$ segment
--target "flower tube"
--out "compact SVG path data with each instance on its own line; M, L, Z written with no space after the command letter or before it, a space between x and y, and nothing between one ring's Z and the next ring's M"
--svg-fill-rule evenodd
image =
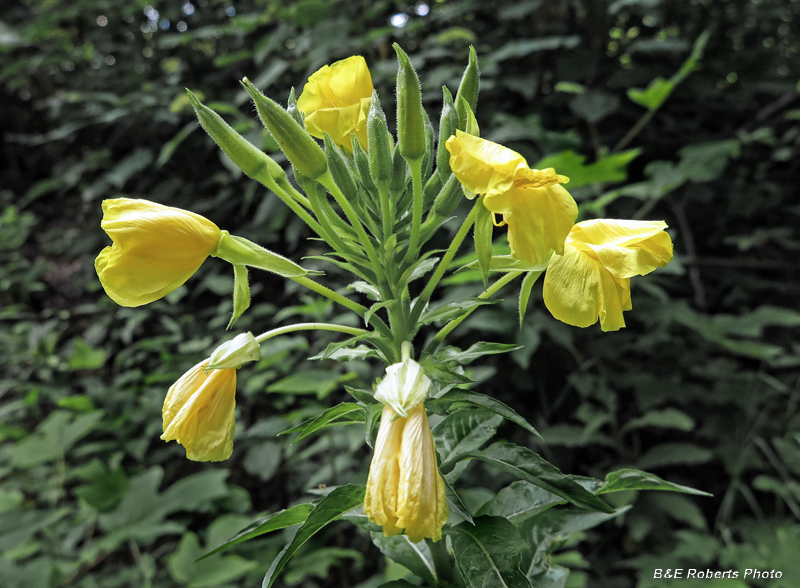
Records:
M501 145L458 131L446 141L446 147L450 154L450 168L466 189L476 194L486 194L483 201L486 208L496 215L501 214L503 219L497 226L508 225L508 238L513 256L533 264L546 263L552 252L563 253L565 239L577 217L577 206L573 198L560 184L568 182L568 178L557 174L552 168L541 170L530 169L525 160L520 154Z
M102 206L104 214L101 226L113 241L113 245L104 249L95 260L95 269L106 293L121 306L134 307L144 305L159 299L183 285L216 249L222 235L221 230L212 222L194 213L141 199L118 198L103 201Z
M664 267L673 257L673 243L665 230L667 226L663 221L644 221L597 219L575 224L567 238L563 254L554 254L547 267L543 288L544 303L554 317L570 325L582 327L590 326L599 320L603 331L615 331L625 326L623 311L631 310L630 278L637 275L645 275L660 267Z
M310 76L297 102L297 108L304 113L306 130L313 136L323 140L325 131L329 134L336 144L340 145L349 152L351 148L351 135L356 135L362 148L367 149L367 121L373 90L372 79L364 58L360 56L353 56L323 67Z

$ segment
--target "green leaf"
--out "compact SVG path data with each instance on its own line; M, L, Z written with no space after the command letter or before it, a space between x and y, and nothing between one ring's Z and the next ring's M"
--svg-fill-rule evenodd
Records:
M519 480L504 488L478 510L478 515L500 516L506 518L516 525L518 525L533 516L555 505L564 503L564 499L557 495L531 483Z
M314 418L308 420L297 426L280 433L282 435L299 432L301 433L292 441L292 445L323 428L339 425L347 425L365 422L365 412L364 407L354 403L341 403L333 407L327 409L320 415Z
M527 309L533 285L534 285L543 272L539 271L540 272L528 272L523 280L520 288L519 301L519 315L520 329L522 329L524 319Z
M352 379L353 374L348 374L342 375L332 371L323 369L308 369L291 374L270 385L267 389L268 392L275 392L287 394L316 394L318 398L324 398L336 389L340 383L346 380Z
M641 417L630 420L622 427L621 432L626 432L636 428L653 427L676 429L686 431L690 431L694 429L694 420L683 412L674 408L669 408L658 411L652 411L647 413Z
M532 483L558 495L578 506L591 510L608 513L614 512L613 508L586 490L572 479L562 473L554 466L530 450L507 442L497 442L482 451L473 451L462 453L455 461L466 459L479 459L511 474L522 480ZM452 461L442 464L442 471L449 471L456 463Z
M455 362L461 365L466 365L477 359L486 355L506 353L520 349L520 345L489 342L479 342L470 346L465 352L454 346L445 347L437 354L436 359L441 362Z
M630 88L627 93L628 97L634 102L646 108L651 111L658 109L666 100L675 88L676 84L659 76L652 80L646 89Z
M76 338L74 341L74 350L69 360L69 366L72 371L83 370L88 370L97 369L103 366L106 360L106 352L102 349L95 349L81 339Z
M310 503L303 503L260 518L255 521L218 547L202 556L200 559L204 559L229 548L237 544L273 531L300 524L306 521L308 516L314 509L314 505Z
M508 521L499 517L485 517L476 517L474 526L463 523L445 530L446 534L450 536L452 542L456 565L460 574L468 588L478 588L501 587L516 588L531 587L530 583L520 568L523 557L528 551L527 545L513 525Z
M96 459L75 473L80 477L90 483L75 488L74 493L92 507L100 511L109 510L119 502L127 491L129 484L129 480L122 468L108 469L100 460Z
M373 392L366 390L352 387L345 385L345 390L359 402L366 405L374 404L378 402L374 397Z
M378 421L383 409L383 404L377 402L366 407L365 414L365 440L369 447L373 447L373 440L376 434L376 429L378 425Z
M197 128L197 124L194 121L186 124L171 140L164 144L155 163L156 168L159 168L169 161L174 153L182 142ZM183 94L178 98L186 98Z
M452 412L436 425L432 430L436 448L442 462L446 462L454 459L462 452L478 449L496 433L497 428L502 421L502 417L491 411L483 409L467 409ZM466 467L468 463L462 462L457 464L448 474L445 478L451 483L455 482Z
M443 476L446 498L450 512L456 514L466 521L472 524L474 523L473 518L469 510L455 490L445 477Z
M262 582L262 588L270 588L280 572L294 553L309 539L315 534L330 523L338 519L341 515L363 503L365 491L364 486L350 484L335 488L317 503L302 526L298 528L291 542L280 552L271 565Z
M493 300L477 298L460 301L446 303L432 309L427 309L421 314L420 321L421 324L429 324L435 322L446 322L459 317L468 311L476 307L484 305L496 304L499 300Z
M223 585L231 580L235 579L258 567L258 563L237 555L219 556L207 561L203 561L207 556L200 558L204 550L195 534L190 532L183 535L177 548L168 559L168 568L173 579L182 584L188 584L188 588L209 588ZM212 524L218 524L219 519Z
M623 181L627 179L627 165L641 153L641 149L637 148L617 153L613 153L602 156L595 162L587 165L584 163L587 157L570 150L564 151L545 157L535 164L537 169L555 168L559 174L566 175L569 179L567 187L572 190L585 186L595 184L602 184Z
M594 527L618 516L629 510L632 506L625 506L612 513L587 512L582 509L570 508L550 509L542 512L531 519L524 525L522 533L529 539L529 543L536 546L534 559L538 553L542 554L547 551L552 541L559 537L566 537L573 533L584 531Z
M248 277L248 268L244 265L234 264L234 278L233 307L232 316L226 328L230 329L238 319L250 306L250 291Z
M653 474L633 469L621 469L607 475L603 484L597 491L597 495L612 492L632 490L658 490L671 491L704 496L712 496L711 494L685 486L666 481Z
M665 467L675 465L693 465L707 462L713 460L715 456L713 451L688 443L666 443L653 447L638 459L637 465L643 468L652 468Z
M405 534L387 537L381 532L372 532L371 537L373 542L384 555L403 566L433 586L437 585L438 579L430 550L426 542L412 543Z
M481 196L476 208L477 212L475 219L474 230L474 240L478 263L483 276L484 287L488 287L488 276L490 269L490 265L493 252L492 235L494 226L493 221L493 213L486 208L483 204L483 200L484 196Z
M541 439L541 435L520 415L515 411L500 401L492 397L475 392L463 390L450 390L436 400L451 402L464 402L479 407L487 409L520 426L527 430L537 437Z
M77 415L73 413L61 410L55 410L37 427L36 432L8 448L4 450L6 456L10 459L13 466L17 467L26 468L60 458L68 452L78 441L91 432L103 416L103 411L94 411Z

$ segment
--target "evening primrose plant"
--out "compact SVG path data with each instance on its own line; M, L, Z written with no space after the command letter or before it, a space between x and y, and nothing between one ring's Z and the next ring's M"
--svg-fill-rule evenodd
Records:
M321 258L353 275L352 288L370 301L343 294L325 285L325 276L230 232L194 213L143 200L121 198L104 201L102 226L114 243L96 258L96 271L107 294L122 306L138 306L157 300L187 282L210 255L233 265L234 281L231 328L251 304L248 273L254 267L290 280L358 315L361 327L330 323L297 323L258 334L242 333L220 345L170 387L163 404L163 440L180 442L191 461L222 461L232 455L237 372L260 357L261 344L274 337L306 330L331 331L344 336L317 357L346 361L357 357L376 363L382 375L370 390L348 389L355 401L338 404L292 430L302 439L328 426L364 422L366 441L374 447L366 487L343 480L331 480L322 498L261 518L215 551L280 528L298 526L292 540L269 566L262 586L270 587L290 557L315 533L336 519L349 520L369 533L382 552L419 576L419 582L434 586L562 586L567 571L552 563L550 541L561 533L588 528L623 513L599 497L608 492L650 489L700 493L636 470L616 470L603 481L566 475L527 447L499 441L484 447L503 418L538 437L536 430L513 408L474 390L463 366L488 355L512 351L516 346L482 341L465 350L446 345L447 335L478 307L495 302L499 290L516 282L522 321L535 282L544 273L543 302L556 319L572 325L612 331L625 327L623 313L632 309L630 279L667 265L672 257L672 244L664 222L599 219L577 222L579 208L567 189L569 179L553 169L533 170L518 152L481 138L475 115L480 77L474 49L454 98L446 86L437 129L423 109L419 79L407 55L395 44L398 59L396 133L391 132L364 58L356 56L325 66L310 77L298 98L292 90L286 109L260 92L247 78L241 81L263 123L291 165L294 183L277 162L247 141L189 90L188 95L202 127L240 169L280 198L329 249ZM519 479L475 512L465 506L456 488L466 460L480 460ZM485 287L472 298L439 303L435 295L444 277L467 268L479 268ZM435 250L428 244L446 222L461 223L445 250ZM494 227L506 226L511 255L497 255L493 249ZM462 220L452 216L463 198L471 201L471 209ZM457 253L474 248L474 261L456 264ZM437 414L436 443L427 414ZM560 519L548 515L555 506L565 513Z

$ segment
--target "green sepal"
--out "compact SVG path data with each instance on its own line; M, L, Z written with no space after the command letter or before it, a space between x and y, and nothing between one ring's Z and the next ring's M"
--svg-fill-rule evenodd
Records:
M482 195L478 204L474 227L474 236L475 248L478 260L478 264L482 272L484 287L488 287L488 277L490 270L491 260L493 253L492 237L493 225L492 214L483 204L483 200L484 196Z
M358 201L359 191L354 176L354 172L337 145L333 141L326 131L324 135L325 152L328 162L328 168L334 181L345 197L352 203Z
M297 171L310 178L315 179L323 175L327 170L327 162L324 152L318 144L292 116L278 104L261 93L248 79L244 78L241 83L253 99L258 114L262 121L281 149Z
M473 111L466 100L460 96L455 99L455 107L458 114L458 129L474 136L480 136L480 132L478 124Z
M354 133L351 140L354 161L362 184L368 193L377 197L378 190L372 178L369 165L369 160L367 154L361 146Z
M248 277L248 271L246 265L234 264L234 279L233 302L233 311L232 316L226 328L230 329L238 319L247 309L250 305L250 291Z
M285 178L285 173L281 166L271 158L244 138L229 125L215 112L201 103L193 93L187 89L187 94L202 127L230 159L248 176L258 181L275 192L277 180Z
M520 330L522 327L528 304L532 288L543 272L541 271L531 271L526 274L521 284L519 298L519 314Z
M387 124L385 115L381 107L377 91L373 91L372 98L367 120L367 133L369 168L373 180L379 184L388 184L392 177L393 166L392 161L392 153L393 147Z
M287 101L287 111L298 124L303 128L305 128L304 118L305 118L304 113L297 108L297 104L294 87L292 87Z
M476 111L479 89L479 71L476 51L472 45L469 46L469 61L462 77L456 97L456 102L459 98L463 98L469 106L472 112Z
M232 235L227 231L223 231L217 249L213 255L227 261L235 266L242 265L253 267L274 273L287 278L303 277L312 273L286 258L267 250L244 238Z
M451 168L449 163L450 155L446 148L446 142L449 137L454 135L458 125L458 114L451 94L448 88L443 86L443 103L439 126L439 135L437 153L437 173L442 183L446 182L451 172Z
M425 152L422 159L422 173L421 177L425 178L430 176L432 172L435 159L434 147L436 138L436 133L427 111L423 110L424 118L424 125L426 144Z
M398 56L397 93L397 135L400 152L406 160L419 160L424 156L426 147L425 120L421 99L421 91L419 79L408 57L398 44L394 42L393 46Z

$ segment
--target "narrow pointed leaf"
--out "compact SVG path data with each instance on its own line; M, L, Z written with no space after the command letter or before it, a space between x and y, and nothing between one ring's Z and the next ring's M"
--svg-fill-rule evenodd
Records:
M520 426L530 432L538 438L542 439L541 435L537 432L531 424L515 411L500 401L492 397L474 392L462 390L451 390L440 396L437 400L441 401L458 402L464 402L476 406L487 409Z
M374 532L370 534L373 542L383 554L406 568L433 586L437 585L437 577L430 550L425 542L411 543L406 535L399 535L387 537L381 532Z
M341 403L337 405L327 409L320 415L297 426L280 433L280 435L284 435L299 432L300 434L293 440L292 444L296 443L319 430L330 426L363 423L365 419L365 414L364 407L354 403Z
M522 282L519 297L519 314L520 330L522 327L523 323L533 285L534 285L543 272L539 271L537 272L528 272Z
M596 493L599 494L628 490L658 490L671 491L704 496L712 496L712 494L681 485L666 481L653 474L633 469L622 469L608 474L602 486Z

